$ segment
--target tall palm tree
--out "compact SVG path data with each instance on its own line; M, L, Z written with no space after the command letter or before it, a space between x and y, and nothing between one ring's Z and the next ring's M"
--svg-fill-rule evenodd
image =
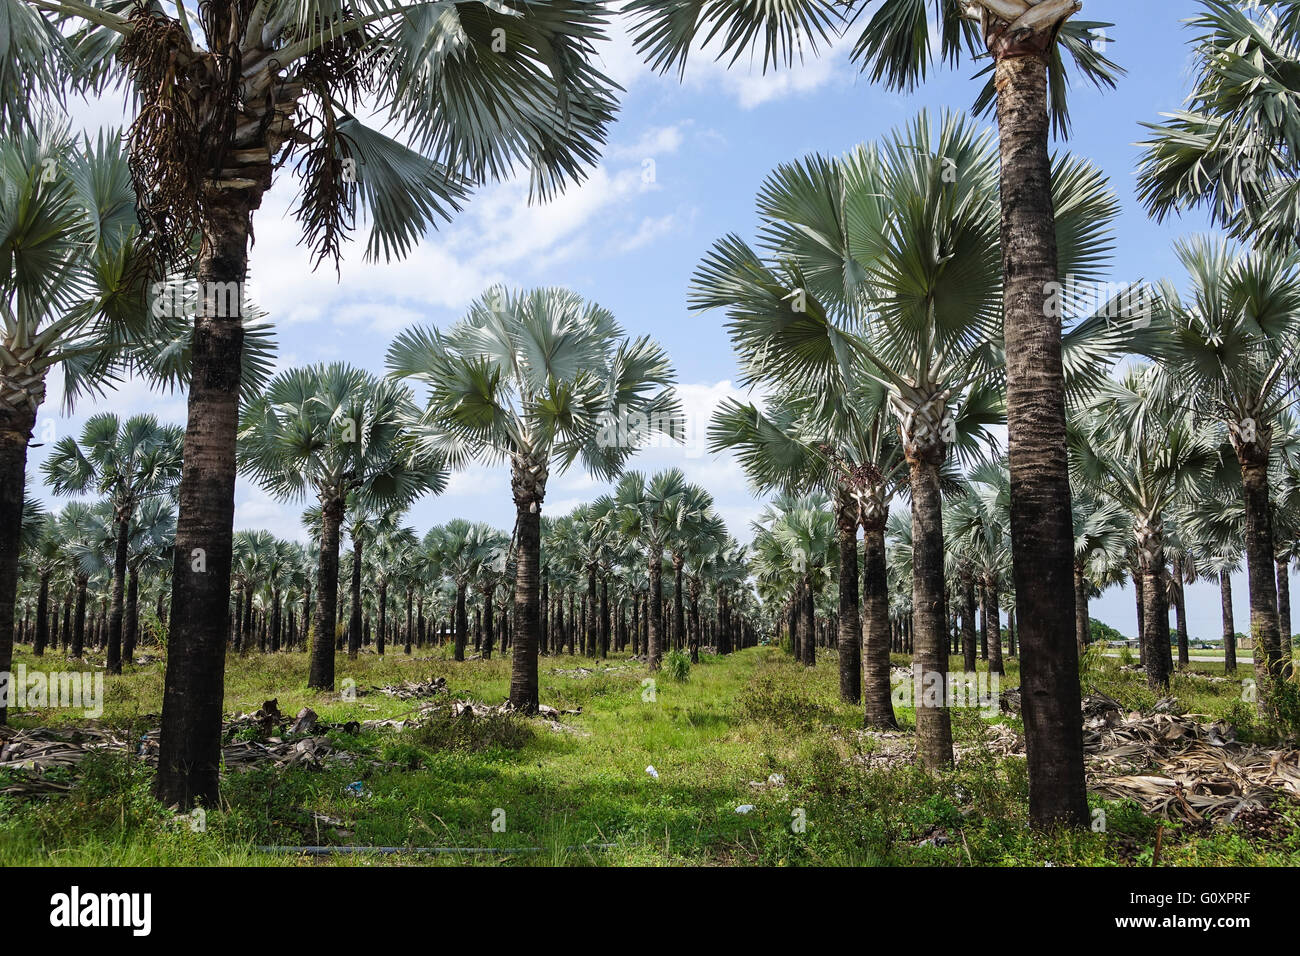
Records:
M1162 358L1188 403L1224 425L1241 471L1241 492L1246 515L1245 550L1250 594L1251 626L1262 682L1261 706L1268 706L1268 684L1285 679L1291 664L1290 638L1279 630L1273 511L1270 505L1270 466L1274 444L1285 436L1280 420L1295 404L1297 361L1300 357L1300 253L1263 250L1243 254L1228 243L1202 238L1177 243L1176 252L1190 278L1189 298L1185 301L1171 282L1162 283L1162 298L1171 330Z
M1059 196L1054 196L1049 137L1069 130L1067 56L1082 75L1099 87L1114 86L1119 68L1102 53L1105 24L1073 20L1082 5L1078 0L827 0L755 3L738 0L685 4L671 0L633 0L627 6L636 46L656 70L685 69L687 53L696 42L718 41L718 56L736 60L748 48L761 45L765 69L812 50L841 22L846 30L864 18L852 55L873 81L907 91L925 78L931 65L987 54L993 61L975 104L977 111L995 109L1000 137L1002 299L1007 350L1006 389L1010 467L1015 494L1012 525L1015 588L1023 607L1023 641L1031 650L1022 673L1028 707L1031 812L1035 824L1087 824L1081 754L1073 725L1074 649L1066 639L1073 619L1070 491L1066 450L1065 380L1061 316L1052 306L1052 286L1070 271L1058 260Z
M1235 238L1285 249L1294 246L1300 231L1300 131L1297 125L1296 97L1300 90L1300 4L1293 0L1199 0L1199 12L1188 21L1194 32L1193 90L1183 108L1164 115L1162 123L1146 124L1152 135L1145 143L1138 179L1140 198L1158 221L1192 206L1206 209L1215 225L1227 229Z
M914 569L917 661L926 672L946 673L942 516L939 477L951 450L968 457L977 452L980 427L998 419L1001 404L996 392L1005 371L996 161L990 142L963 122L948 117L935 133L925 115L878 146L862 147L838 161L816 157L780 168L760 194L765 260L734 236L720 241L697 273L695 306L727 306L747 380L829 392L860 377L878 381L887 393L910 471L912 506L917 522ZM1108 262L1110 223L1117 211L1115 197L1095 168L1064 156L1053 171L1057 258L1064 271L1088 282L1101 276ZM1059 667L1043 672L1055 691L1035 695L1032 718L1036 806L1045 807L1061 797L1064 766L1079 788L1065 803L1082 805L1082 748L1077 711L1077 680L1064 681ZM1139 339L1134 320L1144 301L1140 295L1122 295L1080 315L1075 301L1062 299L1053 306L1072 322L1061 346L1074 394L1104 378L1113 356ZM941 767L952 760L946 708L924 699L917 718L928 764ZM1078 669L1073 646L1066 661L1056 661L1046 646L1033 645L1043 660Z
M128 136L144 241L158 272L176 267L197 281L204 299L193 315L192 379L178 530L172 653L168 659L171 707L165 706L158 793L168 804L215 800L213 785L194 786L169 768L206 762L175 759L184 741L217 737L219 723L198 731L193 715L175 713L187 700L207 698L210 678L199 672L225 638L234 503L235 452L244 307L242 299L254 214L281 168L298 171L303 188L294 214L317 259L338 259L362 205L373 224L366 254L373 258L402 257L433 222L454 212L469 185L528 167L536 194L547 198L592 165L614 111L613 84L589 63L607 17L603 6L594 2L543 3L530 0L411 5L388 0L354 6L274 0L118 8L72 1L20 0L24 42L6 44L5 76L58 76L73 93L128 81L139 105ZM414 150L358 121L354 113L381 101L390 126L410 134ZM8 130L27 119L26 105L7 97L0 105L0 123ZM190 563L195 548L207 555L202 570Z
M302 501L309 493L316 498L319 516L312 512L311 526L319 543L314 631L308 686L333 690L340 534L348 507L407 504L424 491L442 492L448 478L441 462L416 447L405 432L405 422L414 412L410 390L343 363L285 370L268 385L265 394L248 405L241 416L239 435L240 466L271 494L283 501Z
M106 668L109 673L121 673L126 577L132 522L139 506L150 498L173 494L181 474L182 431L178 427L162 425L154 415L137 415L123 421L109 411L88 418L79 440L68 435L58 441L41 468L52 491L59 496L93 491L106 496L114 510L116 533L113 568L113 581Z
M66 409L78 398L98 391L127 367L147 313L142 289L130 279L135 225L128 167L115 139L106 133L95 143L75 144L63 128L48 126L39 131L13 130L0 140L0 308L5 320L0 327L0 672L12 669L13 615L27 450L51 373L61 370ZM25 29L37 31L36 46L41 45L39 18L29 8L8 19L15 42ZM0 121L32 99L32 90L25 90L0 107Z
M563 471L579 460L587 471L602 480L617 476L630 456L657 433L680 439L683 429L670 363L661 348L648 338L627 339L611 313L567 290L553 288L519 292L493 287L471 306L467 317L447 330L411 329L398 336L387 352L390 373L415 379L428 387L428 403L410 425L420 439L457 467L473 459L509 463L516 514L515 646L512 657L511 702L526 713L537 711L537 664L540 618L540 514L552 465Z

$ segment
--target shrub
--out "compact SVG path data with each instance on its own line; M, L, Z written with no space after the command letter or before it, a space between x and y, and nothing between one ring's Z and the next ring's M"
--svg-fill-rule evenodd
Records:
M671 679L679 683L688 681L691 667L691 663L688 655L682 651L676 649L671 651L662 659L662 672Z

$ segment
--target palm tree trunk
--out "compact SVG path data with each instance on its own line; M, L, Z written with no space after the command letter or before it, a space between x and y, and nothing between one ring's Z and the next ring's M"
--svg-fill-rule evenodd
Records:
M235 191L206 205L197 279L205 299L194 319L187 427L184 443L172 580L173 592L155 794L163 804L190 808L196 801L215 806L218 793L226 638L229 631L229 605L236 463L235 456L243 339L242 294L235 294L235 316L221 316L218 301L233 284L242 291L247 271L247 247L251 210L261 198Z
M975 618L976 601L973 577L964 572L962 576L962 593L963 601L961 615L963 666L968 674L977 672L977 638Z
M540 591L539 612L540 616L538 633L540 654L545 655L549 654L551 645L550 624L550 601L549 574L543 570L540 576L541 580Z
M76 593L73 626L72 649L72 658L80 660L84 654L85 644L86 609L87 595L87 580L85 576L78 576L76 580Z
M1286 678L1288 661L1283 659L1276 587L1273 532L1267 470L1267 451L1252 453L1253 447L1249 451L1244 447L1237 449L1241 464L1246 524L1246 552L1250 609L1251 633L1255 666L1255 677L1265 691L1259 698L1260 710L1267 712L1271 697L1271 685Z
M662 654L661 638L662 630L662 585L661 581L662 563L662 549L657 546L651 546L648 572L650 589L649 600L650 605L648 623L648 665L650 670L658 670L661 664Z
M43 656L45 647L49 638L49 586L50 572L42 572L39 579L39 590L37 606L35 638L33 644L33 656Z
M380 583L378 590L378 623L376 649L378 656L383 658L385 649L385 640L387 633L387 583Z
M1050 163L1047 67L1060 23L1014 32L995 24L986 39L995 60L994 72L1001 159L1001 243L1003 259L1004 328L1014 590L1021 613L1022 679L1031 822L1037 825L1087 826L1089 819L1085 790L1077 653L1070 636L1074 626L1073 529L1067 455L1060 317L1049 305L1051 286L1059 280ZM1061 21L1075 12L1067 7Z
M674 553L672 559L674 574L673 616L672 639L674 648L680 650L684 645L685 618L684 613L684 599L682 591L682 585L684 556Z
M884 516L864 517L863 528L863 674L862 693L864 704L864 722L867 727L878 729L896 729L897 725L893 710L890 665L891 622L889 618L889 607Z
M363 641L363 606L361 588L361 578L363 554L363 540L356 534L354 522L353 541L353 558L351 572L350 594L351 608L348 639L348 655L350 659L356 659Z
M518 548L514 597L515 617L517 629L512 657L512 673L509 700L514 707L528 714L536 713L539 705L538 676L538 649L540 617L540 513L543 489L527 480L527 476L516 474L512 481L517 513L516 519Z
M605 659L608 655L610 640L610 616L609 607L608 576L602 575L601 579L599 628L600 636L600 656Z
M1277 571L1277 584L1279 633L1284 654L1290 648L1291 640L1291 613L1289 591L1289 559L1285 555L1276 559Z
M485 660L491 660L495 632L494 609L494 588L483 590L483 623L484 633L483 656Z
M1144 667L1146 660L1145 622L1145 611L1144 580L1140 568L1134 568L1132 576L1134 585L1136 605L1137 633L1139 649L1139 663Z
M1225 659L1225 676L1235 675L1237 667L1236 656L1235 620L1234 618L1231 579L1228 571L1224 570L1219 572L1219 581L1221 597L1221 613Z
M980 659L985 661L989 660L989 635L987 590L982 583L978 586L979 602L979 625Z
M1144 629L1143 637L1145 664L1149 688L1161 692L1168 690L1172 665L1172 661L1168 620L1168 599L1164 581L1166 572L1163 544L1159 534L1155 532L1142 547L1149 557L1143 568Z
M19 558L27 451L35 424L37 408L44 395L44 386L26 386L0 373L0 467L0 673L11 673L13 657L14 618L19 570ZM26 395L30 398L16 405L9 404L12 392ZM0 726L7 721L7 709L0 704Z
M913 592L914 650L913 669L917 748L925 768L934 770L951 766L953 761L951 726L946 693L947 656L944 629L944 584L942 512L938 463L929 456L910 457L913 541Z
M335 684L336 624L337 606L339 551L345 500L340 496L322 501L322 519L316 583L317 599L313 627L308 687L333 691Z
M1089 640L1090 632L1088 601L1088 583L1081 566L1076 564L1074 573L1075 581L1075 629L1077 650L1080 655L1084 653Z
M120 674L122 670L122 633L126 568L128 557L130 509L124 513L120 509L117 517L113 577L112 583L111 612L109 620L108 643L106 658L106 671L110 674ZM228 603L223 602L223 606L228 607Z
M133 663L138 636L139 569L132 566L129 570L126 599L124 611L123 640L123 660L127 663Z
M815 608L815 593L809 580L805 579L802 585L801 594L801 615L800 619L801 627L801 659L805 667L814 667L816 662L816 631Z
M1186 615L1185 596L1185 583L1179 578L1174 577L1180 573L1176 571L1166 579L1173 584L1173 589L1176 620L1176 629L1178 645L1178 666L1184 669L1190 665L1189 638Z
M990 660L989 669L991 673L1004 674L1002 640L1000 618L1000 609L997 579L991 579L988 585L990 625Z
M839 552L838 585L838 651L841 700L855 704L860 703L862 692L862 639L858 584L858 554L857 543L858 513L856 502L845 494L838 503L836 511Z

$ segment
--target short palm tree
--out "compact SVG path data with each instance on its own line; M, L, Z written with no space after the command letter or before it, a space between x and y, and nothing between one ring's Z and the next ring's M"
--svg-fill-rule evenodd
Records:
M1160 692L1168 688L1172 668L1166 584L1165 520L1182 496L1195 492L1203 493L1215 476L1221 451L1216 429L1209 423L1198 422L1190 411L1178 405L1159 367L1145 366L1128 369L1121 380L1113 381L1099 396L1092 409L1074 423L1071 433L1071 454L1075 480L1082 490L1117 503L1128 513L1141 576L1143 608L1143 653L1149 685Z
M412 328L398 336L388 351L388 367L393 375L409 377L428 387L428 402L409 424L419 440L457 467L473 459L509 463L516 514L515 638L510 701L525 713L537 711L537 665L540 619L540 515L552 466L564 471L576 461L597 478L617 477L630 456L658 433L679 439L683 431L670 363L661 348L648 338L626 339L611 313L567 290L551 288L515 293L496 286L473 304L465 318L445 331Z
M348 506L406 504L425 491L441 492L447 477L440 461L416 448L405 432L405 422L414 412L410 390L342 363L287 370L269 384L264 395L247 406L241 417L239 455L243 468L271 494L285 501L301 501L308 495L315 497L321 513L312 534L319 542L315 619L309 686L333 689L340 533Z
M123 421L110 411L94 415L85 423L79 440L68 435L57 442L41 468L53 493L63 495L93 492L106 496L113 507L116 533L106 666L108 673L121 673L126 576L132 524L138 508L148 499L173 495L180 478L182 433L178 427L162 425L154 415L137 415Z
M668 469L648 478L642 472L630 472L621 478L612 495L617 514L618 529L641 546L647 565L648 579L647 660L650 670L659 669L664 649L662 577L665 552L674 529L674 519L679 510L678 500L687 493L689 483L680 469Z

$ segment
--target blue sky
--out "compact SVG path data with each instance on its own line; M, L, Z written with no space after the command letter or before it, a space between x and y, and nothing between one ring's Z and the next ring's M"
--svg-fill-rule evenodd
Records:
M872 85L849 64L845 43L791 70L766 75L744 60L729 70L695 54L684 78L655 76L638 61L625 37L617 34L601 50L605 70L627 89L603 162L584 183L545 206L528 206L526 180L483 187L456 221L432 233L407 261L390 265L364 263L364 241L350 246L339 278L328 266L314 272L289 215L296 182L284 173L255 218L256 242L251 255L253 295L278 325L281 367L342 359L380 373L386 348L396 332L413 323L450 324L487 285L501 280L515 286L565 285L611 309L630 335L650 334L664 345L675 364L690 422L686 448L643 451L632 466L649 470L675 464L712 492L733 533L745 541L749 522L760 509L733 460L703 451L703 430L713 404L736 391L736 369L719 314L692 315L685 306L689 277L712 242L730 231L751 239L755 230L754 197L765 176L777 165L812 152L835 154L883 135L921 110L968 110L979 87L973 64L934 73L921 89L905 97ZM1196 10L1194 0L1086 0L1082 18L1113 22L1109 55L1129 71L1113 92L1077 85L1071 96L1073 128L1070 140L1056 145L1095 161L1107 173L1124 209L1117 227L1114 281L1179 277L1171 246L1175 237L1208 228L1200 215L1159 226L1149 221L1135 199L1133 170L1142 123L1182 104L1189 82L1191 32L1180 22ZM507 475L501 468L474 467L456 476L446 494L416 503L408 520L419 531L458 515L508 528L513 518ZM57 386L38 419L38 441L76 431L87 415L105 406L123 415L146 410L183 425L184 396L154 393L133 380L99 403L82 402L70 418L59 417ZM236 527L266 527L286 537L304 537L298 519L302 505L280 505L241 477L237 490ZM573 472L551 478L545 510L557 515L600 492L601 486ZM1218 587L1199 583L1188 591L1192 636L1219 635ZM1092 604L1092 614L1130 634L1136 630L1132 590L1113 590ZM77 104L73 119L83 127L123 124L120 103ZM1237 630L1248 629L1243 579L1236 580ZM33 450L28 474L34 474L49 445Z

